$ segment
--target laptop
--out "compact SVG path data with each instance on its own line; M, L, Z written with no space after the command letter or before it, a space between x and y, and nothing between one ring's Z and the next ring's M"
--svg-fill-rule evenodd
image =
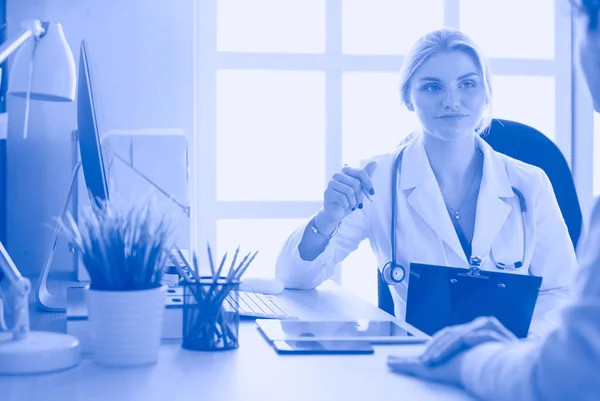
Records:
M223 308L228 311L238 310L240 317L253 318L280 319L295 319L298 317L286 307L277 296L264 294L256 292L239 290L236 296L228 295L223 302ZM191 264L189 251L180 249L176 252L172 252L174 257L170 262L179 262L181 269L189 271ZM174 307L183 307L183 287L176 285L172 287L170 284L166 294L174 300ZM179 282L179 277L176 277L175 282Z
M527 337L537 299L542 282L542 277L529 275L479 270L477 275L470 274L470 269L415 263L410 264L406 313L406 322L431 336L446 326L467 323L480 316L494 316L508 329L521 339Z
M229 295L225 298L223 305L224 309L229 311L238 310L240 317L274 319L295 319L298 317L284 305L276 296L257 293L246 291L238 291L236 297ZM183 307L183 287L169 287L166 294L174 299L175 306Z

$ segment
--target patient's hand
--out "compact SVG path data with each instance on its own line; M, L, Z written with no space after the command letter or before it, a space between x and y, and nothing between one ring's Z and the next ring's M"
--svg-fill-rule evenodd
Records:
M466 353L462 353L450 359L445 363L438 366L428 366L423 363L419 357L402 357L388 356L388 366L390 370L396 373L417 377L450 385L461 385L461 367Z
M5 316L4 303L5 303L3 293L1 289L0 290L0 332L8 331L8 327L5 320Z
M466 324L448 327L439 331L433 336L421 358L422 363L428 366L432 367L446 362L457 354L482 343L491 341L508 342L516 341L517 337L507 329L494 317L480 317Z

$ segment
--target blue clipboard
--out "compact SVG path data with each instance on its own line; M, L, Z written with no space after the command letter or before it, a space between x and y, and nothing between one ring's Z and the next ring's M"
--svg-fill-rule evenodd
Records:
M410 264L406 313L406 322L431 336L446 326L467 323L480 316L494 316L508 329L521 339L527 337L537 299L542 282L542 277L526 275L433 265L414 263Z

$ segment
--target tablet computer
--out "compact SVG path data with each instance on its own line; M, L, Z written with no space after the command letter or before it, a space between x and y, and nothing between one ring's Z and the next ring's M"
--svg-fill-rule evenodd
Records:
M414 332L408 324L404 328L394 321L386 320L372 320L364 319L340 321L314 321L292 320L258 319L256 321L259 329L268 341L282 340L287 341L298 341L305 340L309 337L314 340L327 341L334 341L355 340L381 344L394 344L403 343L414 344L427 342L430 337L414 328Z
M369 342L361 341L323 341L309 339L311 340L289 341L278 340L273 342L274 349L280 354L373 354L374 350L372 346Z

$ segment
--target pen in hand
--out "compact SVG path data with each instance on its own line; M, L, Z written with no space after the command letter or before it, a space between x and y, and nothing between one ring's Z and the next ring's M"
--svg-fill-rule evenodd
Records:
M370 190L370 189L366 188L362 182L361 180L361 191L370 202L374 202L373 201L371 197L372 193L369 192ZM346 168L349 167L348 164L344 164L345 169ZM357 178L359 177L354 177ZM370 173L369 175L371 175Z
M373 202L372 198L371 198L369 193L367 189L362 185L361 184L361 188L363 193L367 199L371 202Z

